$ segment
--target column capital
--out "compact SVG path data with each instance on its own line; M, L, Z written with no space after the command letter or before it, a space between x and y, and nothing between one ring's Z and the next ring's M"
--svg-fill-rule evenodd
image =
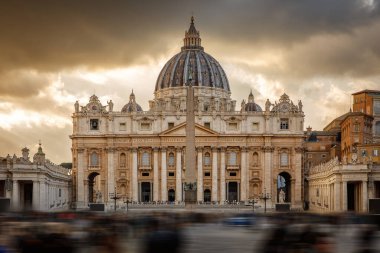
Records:
M138 150L138 148L136 147L132 147L129 149L133 152L137 152Z
M264 146L263 148L262 146L262 151L267 152L273 152L275 148L276 147L270 146Z
M77 148L77 152L80 153L84 153L85 149L83 148Z
M203 151L203 147L196 147L196 151L198 152L202 152Z
M226 152L226 147L219 147L219 150L222 152Z
M159 148L157 147L153 147L153 151L156 152L160 151L159 150Z
M294 149L296 153L302 153L304 150L304 148L302 147L295 147Z
M166 152L168 150L166 149L168 148L164 147L159 148L161 149L161 152Z
M181 152L183 148L182 146L176 146L175 148L176 152Z
M248 150L248 148L243 146L242 148L241 146L241 152L247 152Z
M107 147L105 148L106 152L113 153L115 150L115 148L113 147Z
M217 152L218 150L218 148L214 146L212 148L211 146L212 152Z

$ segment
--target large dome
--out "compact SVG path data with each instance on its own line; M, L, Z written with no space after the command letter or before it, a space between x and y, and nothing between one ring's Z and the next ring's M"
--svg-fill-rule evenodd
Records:
M189 30L185 32L184 45L180 53L177 54L169 60L161 71L156 83L155 91L168 88L187 86L188 82L191 81L193 86L217 88L222 89L229 92L230 90L228 80L226 75L220 64L211 56L203 51L203 47L201 47L201 39L197 30L195 29L193 16L192 18Z

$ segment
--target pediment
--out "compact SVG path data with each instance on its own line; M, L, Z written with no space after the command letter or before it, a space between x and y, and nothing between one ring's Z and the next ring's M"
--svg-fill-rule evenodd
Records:
M160 134L158 135L163 136L186 136L186 122L184 122L170 129L164 131ZM215 136L219 135L219 133L198 124L195 124L195 136Z

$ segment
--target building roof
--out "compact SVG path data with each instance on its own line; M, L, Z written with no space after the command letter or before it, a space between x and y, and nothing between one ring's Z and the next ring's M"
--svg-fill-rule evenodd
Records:
M367 89L357 92L351 94L354 95L355 95L363 93L371 93L371 94L375 93L376 95L380 95L380 90L372 90Z

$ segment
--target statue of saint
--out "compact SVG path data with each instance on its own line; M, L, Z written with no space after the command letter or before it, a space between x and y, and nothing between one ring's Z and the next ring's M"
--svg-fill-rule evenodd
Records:
M245 111L245 107L246 103L244 99L243 99L241 103L241 111Z
M111 99L108 103L109 108L109 112L112 112L113 110L113 103Z
M102 203L102 193L98 190L96 193L96 203Z
M298 104L299 112L302 112L302 109L303 105L301 100L299 100Z
M75 108L75 112L78 113L79 111L79 103L77 100L74 105Z
M282 188L279 193L279 203L285 203L285 193Z
M268 98L265 104L265 111L268 112L270 111L271 102L269 100Z

